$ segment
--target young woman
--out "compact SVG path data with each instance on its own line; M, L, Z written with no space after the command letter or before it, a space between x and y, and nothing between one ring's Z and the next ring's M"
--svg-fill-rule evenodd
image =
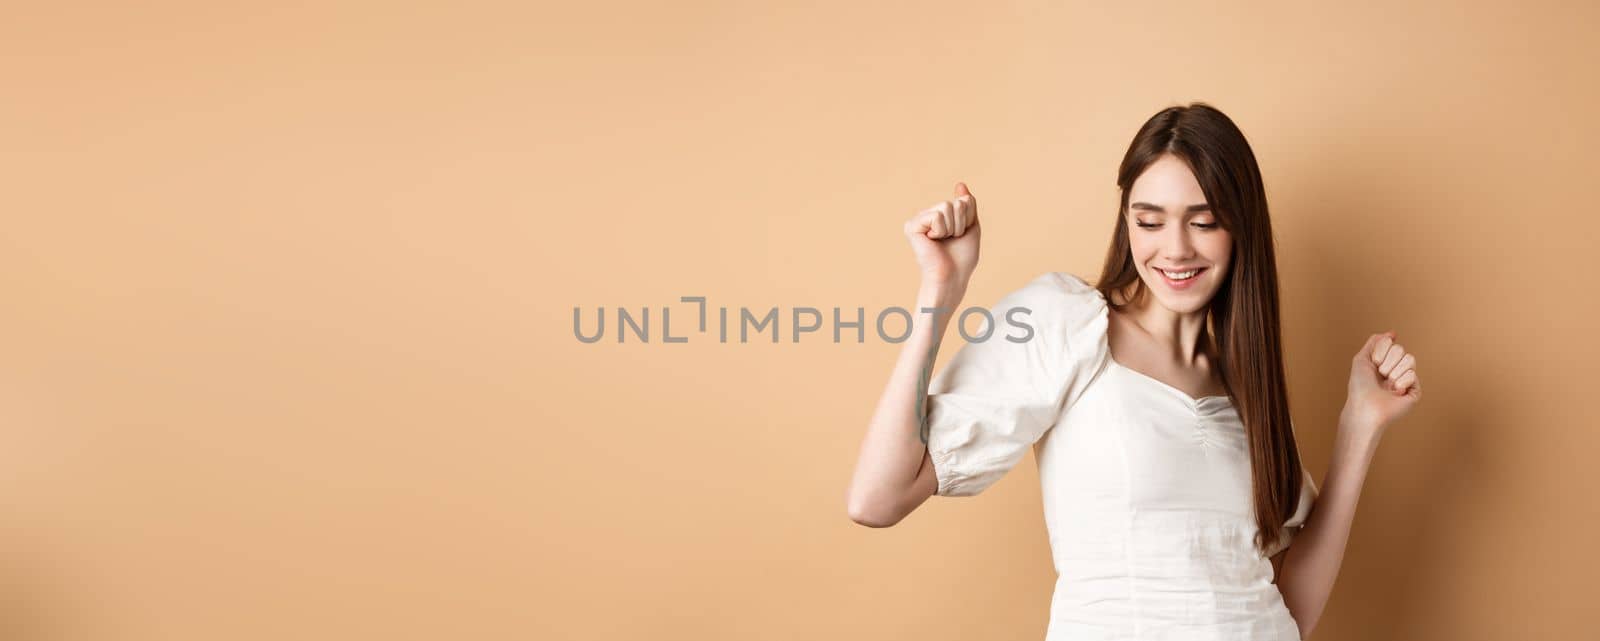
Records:
M1338 573L1364 478L1383 432L1421 399L1415 359L1387 332L1370 336L1355 354L1329 466L1320 493L1300 461L1284 377L1273 239L1261 174L1245 137L1228 117L1208 104L1196 103L1157 112L1137 133L1118 170L1121 206L1101 276L1094 285L1070 273L1046 272L1007 295L991 312L993 318L1026 321L964 345L930 384L935 353L953 314L922 313L903 349L869 426L847 498L852 520L873 527L893 526L932 495L977 495L1014 467L1031 447L1036 455L1056 573L1047 639L1226 639L1234 641L1303 639L1315 627ZM977 262L981 229L976 200L964 184L957 184L954 198L919 213L904 225L922 272L917 307L957 309Z

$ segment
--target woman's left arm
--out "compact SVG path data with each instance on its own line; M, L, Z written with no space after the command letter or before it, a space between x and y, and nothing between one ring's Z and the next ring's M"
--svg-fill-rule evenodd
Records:
M1387 427L1408 413L1420 399L1421 391L1415 368L1415 358L1394 341L1394 332L1372 335L1353 359L1347 401L1341 413L1329 467L1320 492L1303 525L1284 554L1277 584L1285 603L1297 623L1302 638L1308 637L1326 606L1341 565L1361 490L1381 437Z

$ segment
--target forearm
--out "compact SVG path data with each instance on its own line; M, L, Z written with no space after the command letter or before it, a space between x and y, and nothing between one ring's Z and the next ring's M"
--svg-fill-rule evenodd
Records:
M881 526L894 523L916 506L908 495L926 455L927 433L926 396L940 342L964 293L962 287L923 284L919 289L913 315L913 329L902 347L867 429L849 490L848 509L857 521ZM922 313L923 308L941 308L938 313Z
M1362 488L1383 431L1363 427L1341 414L1328 472L1320 488L1320 492L1304 524L1284 556L1282 574L1277 583L1287 606L1298 625L1302 638L1309 636L1325 608L1341 566Z

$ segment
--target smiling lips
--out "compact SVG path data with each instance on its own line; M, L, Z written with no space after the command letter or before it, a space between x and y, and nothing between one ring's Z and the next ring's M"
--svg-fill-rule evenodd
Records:
M1178 290L1186 289L1193 284L1199 274L1204 272L1206 267L1188 268L1183 271L1176 271L1170 272L1167 270L1159 268L1155 268L1161 275L1166 284L1173 289ZM1174 278L1171 274L1187 275L1182 278Z

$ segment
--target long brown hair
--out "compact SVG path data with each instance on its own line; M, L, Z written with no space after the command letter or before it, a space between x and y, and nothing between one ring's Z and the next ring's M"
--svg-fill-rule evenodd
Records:
M1143 125L1129 146L1117 174L1121 197L1116 226L1097 287L1110 303L1112 293L1136 287L1129 301L1137 301L1147 293L1131 254L1127 216L1130 191L1136 179L1163 154L1171 154L1187 162L1220 224L1230 233L1234 248L1229 272L1209 304L1206 340L1219 361L1222 381L1246 428L1251 462L1254 505L1259 532L1254 543L1264 553L1276 544L1284 521L1294 512L1303 481L1300 460L1292 427L1283 364L1279 317L1279 297L1273 236L1262 178L1254 155L1239 127L1219 110L1201 101L1160 110Z

